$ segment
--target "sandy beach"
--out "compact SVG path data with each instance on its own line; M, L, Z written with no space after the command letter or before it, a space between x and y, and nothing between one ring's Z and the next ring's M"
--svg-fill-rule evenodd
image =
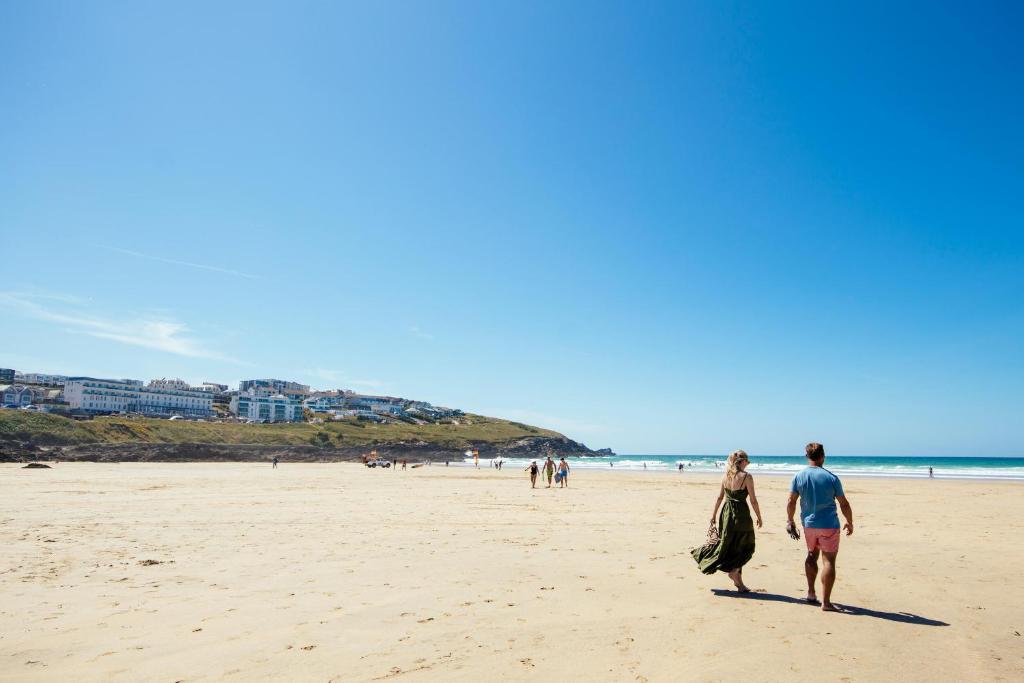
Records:
M171 464L78 464L36 470L0 465L0 680L161 681L267 680L624 681L810 680L851 681L1006 681L1024 679L1024 602L1021 593L1023 487L1015 483L849 479L844 482L856 515L857 533L842 541L835 600L854 612L837 616L801 603L803 546L783 533L786 478L759 478L757 484L766 523L745 579L762 593L737 598L724 575L700 575L687 551L702 542L717 483L711 476L577 471L568 490L531 489L524 472L438 466L405 471L373 470L350 464Z

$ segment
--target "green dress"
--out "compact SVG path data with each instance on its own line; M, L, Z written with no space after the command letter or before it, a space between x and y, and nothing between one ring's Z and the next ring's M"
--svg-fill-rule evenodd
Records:
M706 574L712 574L718 571L728 572L742 567L751 559L755 548L754 526L747 503L747 488L736 490L724 488L725 496L718 518L719 541L713 545L693 549L692 554L702 572Z

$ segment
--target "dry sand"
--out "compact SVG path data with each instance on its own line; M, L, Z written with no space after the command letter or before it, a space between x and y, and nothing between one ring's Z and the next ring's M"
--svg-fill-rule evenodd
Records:
M398 472L341 464L182 464L81 464L36 471L0 465L0 680L95 681L330 680L737 681L1023 680L1024 674L1024 600L1021 596L1023 486L1010 483L846 479L857 520L857 533L842 544L835 601L857 608L857 614L829 615L796 600L804 590L802 546L783 532L786 479L764 478L757 481L766 524L745 575L750 586L767 591L749 598L714 592L730 585L725 575L700 575L687 550L702 541L716 483L695 474L576 472L570 490L530 490L525 473L437 466Z

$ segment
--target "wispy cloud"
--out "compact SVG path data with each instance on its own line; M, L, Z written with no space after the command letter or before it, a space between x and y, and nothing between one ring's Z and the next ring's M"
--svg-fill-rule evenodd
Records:
M345 371L320 368L310 370L306 370L305 375L317 378L325 382L332 384L337 388L347 386L371 389L380 389L386 386L387 383L377 379L358 379L349 377Z
M102 248L112 251L140 258L170 264L215 272L248 279L260 279L259 276L232 269L216 266L185 261L147 254L122 248L116 247L105 246Z
M412 325L409 329L409 333L413 336L420 339L428 341L434 340L434 335L424 331L417 325Z
M29 318L61 325L66 331L76 334L83 334L128 345L142 347L188 357L234 361L222 354L209 348L190 334L187 325L169 318L155 317L127 320L120 320L93 315L86 311L76 310L72 311L58 310L39 303L39 299L48 299L70 303L74 302L74 297L60 297L12 292L0 292L0 307Z

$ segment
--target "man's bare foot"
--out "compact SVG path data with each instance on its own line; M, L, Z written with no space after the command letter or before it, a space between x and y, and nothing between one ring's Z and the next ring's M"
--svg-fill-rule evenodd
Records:
M807 604L816 605L820 604L817 598L815 593L812 592L807 595L806 600Z
M843 610L832 603L828 602L823 604L821 608L823 612L842 612Z

